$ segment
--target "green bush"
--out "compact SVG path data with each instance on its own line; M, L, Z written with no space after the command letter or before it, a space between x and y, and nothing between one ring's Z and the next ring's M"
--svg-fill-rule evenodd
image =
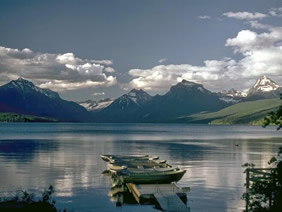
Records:
M52 212L56 212L60 211L56 209L55 205L55 201L51 197L54 192L54 190L53 186L49 186L49 188L44 191L40 200L35 200L33 194L30 194L26 191L21 191L21 196L16 196L13 198L0 200L0 211L3 212ZM65 211L67 210L62 210Z
M282 204L282 161L281 159L282 149L281 147L277 157L270 158L269 165L271 166L270 173L266 175L260 175L260 177L254 177L252 182L247 186L248 182L245 184L248 189L242 196L246 201L247 206L246 207L246 211L251 212L281 212ZM246 164L243 166L248 168L246 169L254 170L254 164Z

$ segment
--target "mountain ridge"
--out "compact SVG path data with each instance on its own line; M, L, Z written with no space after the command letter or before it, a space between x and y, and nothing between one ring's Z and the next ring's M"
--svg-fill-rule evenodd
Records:
M242 102L254 101L264 99L278 98L282 89L278 84L266 76L261 76L249 90L248 95L242 97L239 90L231 89L229 91L216 93L205 88L204 85L190 81L184 80L176 84L171 86L166 94L152 96L143 90L133 89L116 99L106 99L98 101L89 100L80 103L80 105L74 102L63 100L58 93L48 89L43 89L36 86L31 82L22 78L8 82L7 84L0 86L0 112L5 113L16 113L41 117L54 118L59 121L79 121L124 123L129 122L146 122L150 123L159 122L178 122L179 117L185 117L200 113L212 113Z
M22 78L18 78L17 80L13 80L8 83L4 85L0 86L0 111L3 112L15 113L43 117L54 118L60 121L91 121L91 118L86 110L75 102L63 100L56 92L47 89L43 89L36 86L31 82Z

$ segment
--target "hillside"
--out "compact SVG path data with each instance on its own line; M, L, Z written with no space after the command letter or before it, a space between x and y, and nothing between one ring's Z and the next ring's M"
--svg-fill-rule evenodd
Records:
M261 100L246 102L239 103L225 108L216 112L202 113L192 114L194 115L178 118L175 122L190 123L199 123L222 124L261 124L264 117L268 115L268 113L272 111L277 109L280 105L282 101L277 98L275 99L269 99Z

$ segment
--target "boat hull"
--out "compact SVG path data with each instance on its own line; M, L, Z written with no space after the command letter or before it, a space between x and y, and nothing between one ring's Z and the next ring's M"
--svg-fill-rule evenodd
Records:
M178 170L180 171L166 172L162 172L146 173L130 174L130 173L123 175L120 176L123 183L127 183L144 184L165 184L173 182L178 182L183 176L186 172L186 170Z

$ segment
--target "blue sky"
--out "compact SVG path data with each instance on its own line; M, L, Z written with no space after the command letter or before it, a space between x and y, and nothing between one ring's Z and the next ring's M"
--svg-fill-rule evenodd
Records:
M163 93L167 91L171 85L184 79L201 83L210 90L215 91L233 88L241 90L246 89L252 85L257 77L265 74L282 85L282 64L281 60L282 52L282 1L276 0L173 0L88 0L75 1L71 0L49 1L33 0L0 0L0 83L3 84L20 76L30 80L40 87L52 89L58 91L63 98L74 100L98 99L110 97L114 99L132 88L145 89L149 94Z

